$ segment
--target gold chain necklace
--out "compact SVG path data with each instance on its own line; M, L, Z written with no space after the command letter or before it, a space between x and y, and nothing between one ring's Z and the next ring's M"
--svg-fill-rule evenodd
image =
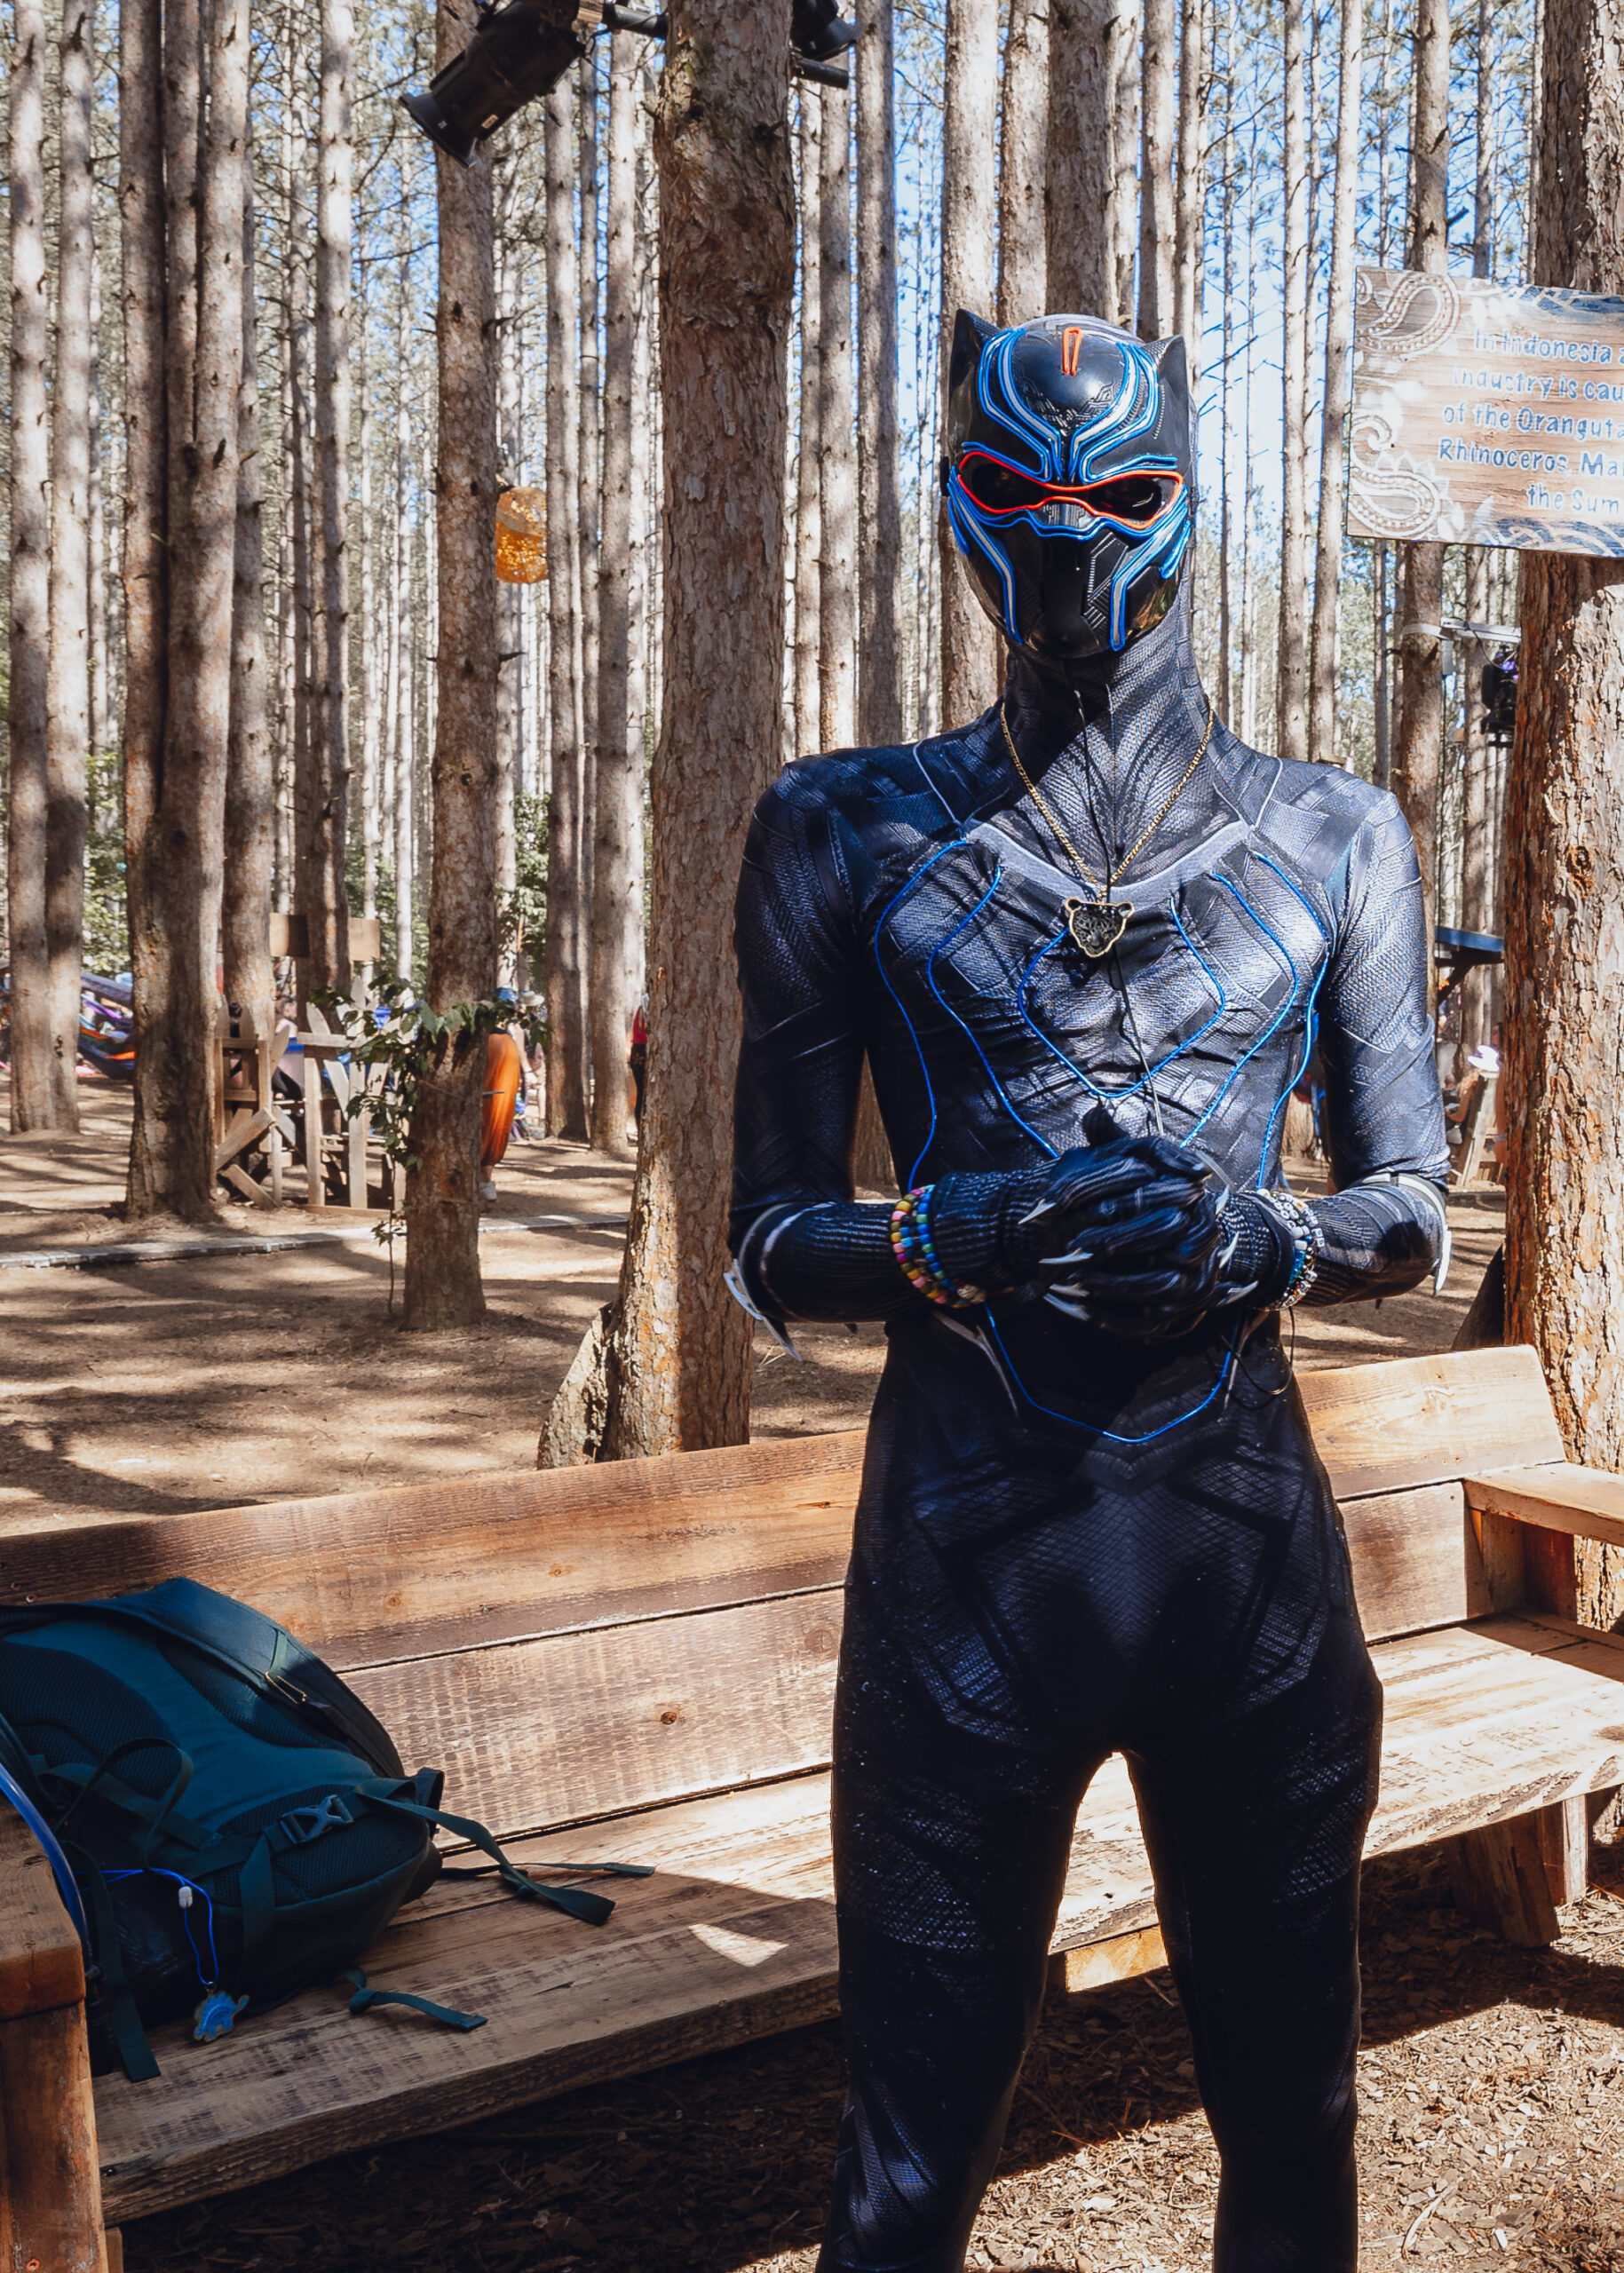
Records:
M1073 941L1087 957L1097 961L1118 945L1135 910L1132 901L1112 902L1113 887L1165 820L1206 754L1215 719L1215 708L1210 699L1208 717L1198 750L1174 788L1130 849L1108 871L1103 889L1096 883L1055 812L1025 768L1010 729L1002 702L999 707L1000 723L1016 772L1081 878L1096 896L1092 903L1073 898L1064 902L1062 912Z

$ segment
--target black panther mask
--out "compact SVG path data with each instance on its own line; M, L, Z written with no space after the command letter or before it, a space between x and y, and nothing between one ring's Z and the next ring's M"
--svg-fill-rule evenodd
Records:
M953 528L982 606L1009 641L1040 658L1063 661L1123 649L1161 621L1171 606L1192 535L1195 487L1184 345L1179 337L1149 345L1085 315L1054 314L1002 332L960 310L952 348L945 488Z

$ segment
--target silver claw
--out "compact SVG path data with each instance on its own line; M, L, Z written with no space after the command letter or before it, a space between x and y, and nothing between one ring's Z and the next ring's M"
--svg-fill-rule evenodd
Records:
M1042 1257L1039 1259L1044 1267L1056 1267L1090 1262L1094 1259L1092 1250L1077 1248L1058 1255Z
M1039 1200L1027 1214L1019 1219L1020 1227L1029 1226L1054 1210L1055 1202L1044 1197Z

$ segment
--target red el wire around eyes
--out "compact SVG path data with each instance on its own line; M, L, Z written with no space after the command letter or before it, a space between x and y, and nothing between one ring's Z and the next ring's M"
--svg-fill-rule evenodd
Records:
M1075 502L1094 517L1119 520L1128 517L1103 511L1090 503L1091 497L1122 480L1139 478L1173 484L1172 491L1140 525L1147 527L1163 515L1176 501L1184 486L1181 475L1165 471L1141 477L1126 473L1108 477L1105 480L1081 487L1044 483L1029 474L978 453L961 462L958 471L962 484L982 511L995 513L1031 511L1036 503L1053 502ZM1029 483L1035 495L1033 499L1005 506L983 503L965 477L966 468L985 464Z

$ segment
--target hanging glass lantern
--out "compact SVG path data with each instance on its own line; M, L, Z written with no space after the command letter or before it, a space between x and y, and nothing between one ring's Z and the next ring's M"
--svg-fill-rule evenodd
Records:
M545 581L548 574L546 543L546 502L543 489L527 487L509 488L498 497L495 514L495 571L498 580L513 584L529 584Z

